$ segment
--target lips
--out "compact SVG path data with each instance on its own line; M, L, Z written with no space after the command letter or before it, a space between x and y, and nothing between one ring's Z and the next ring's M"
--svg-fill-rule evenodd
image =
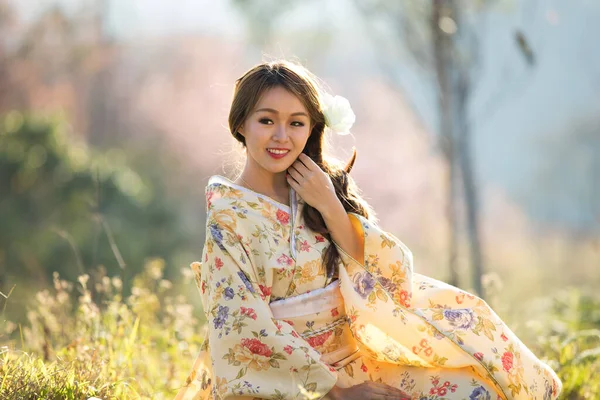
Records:
M272 158L276 159L280 159L286 156L290 151L291 150L283 149L272 149L275 150L286 150L286 152L285 153L277 154L270 152L268 148L267 151L267 152Z

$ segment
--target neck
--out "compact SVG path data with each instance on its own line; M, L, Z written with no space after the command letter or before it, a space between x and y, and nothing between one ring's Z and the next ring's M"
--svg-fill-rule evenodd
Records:
M253 190L269 196L282 197L286 197L289 190L289 185L286 179L286 170L279 173L272 173L268 171L254 169L247 164L240 176Z

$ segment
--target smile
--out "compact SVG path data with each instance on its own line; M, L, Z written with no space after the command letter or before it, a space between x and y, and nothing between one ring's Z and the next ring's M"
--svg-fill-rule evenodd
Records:
M290 150L269 149L267 149L267 150L267 151L272 158L278 159L282 158L290 152Z

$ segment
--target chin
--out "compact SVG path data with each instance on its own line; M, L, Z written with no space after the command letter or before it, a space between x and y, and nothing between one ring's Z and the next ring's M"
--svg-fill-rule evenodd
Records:
M271 173L276 174L281 173L285 173L290 166L291 164L284 167L275 167L271 166L270 168L265 168L263 165L263 168Z
M274 161L269 160L269 162L262 164L261 165L262 168L274 174L279 173L285 173L289 167L294 163L292 162L278 163L272 162Z

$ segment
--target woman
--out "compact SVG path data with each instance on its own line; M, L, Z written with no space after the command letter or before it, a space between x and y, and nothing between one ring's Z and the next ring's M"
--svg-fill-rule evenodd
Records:
M413 272L412 253L399 239L379 228L368 205L361 198L349 174L357 153L343 169L327 162L322 156L326 130L346 132L355 119L345 100L329 96L319 88L316 79L303 67L284 61L259 64L237 80L229 120L230 131L246 150L246 165L236 182L217 175L210 178L206 188L207 208L206 239L201 262L192 263L207 319L207 336L186 384L176 399L294 399L327 397L333 399L549 399L557 398L562 384L550 368L538 360L482 300L459 289Z

